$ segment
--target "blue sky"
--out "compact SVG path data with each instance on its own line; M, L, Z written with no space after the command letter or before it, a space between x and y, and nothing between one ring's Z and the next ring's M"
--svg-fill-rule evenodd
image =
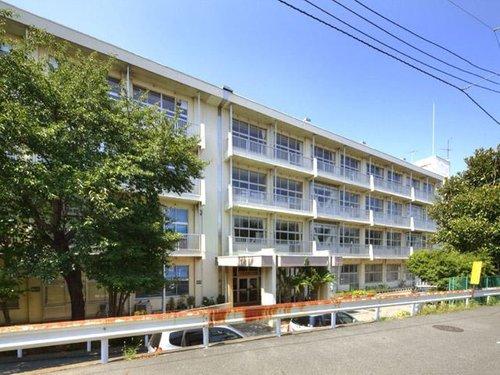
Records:
M410 161L410 151L415 150L414 160L431 155L432 102L436 104L436 148L441 156L446 154L440 150L451 139L451 160L453 173L464 168L463 158L473 153L475 148L494 146L500 142L500 128L469 101L463 94L292 11L273 0L164 0L115 0L72 0L7 0L12 4L63 24L217 85L228 85L240 94L299 118L310 117L315 124ZM493 32L462 12L445 0L361 0L372 8L481 65L500 72L500 48L496 43ZM403 50L442 68L446 67L409 49L344 11L330 0L313 1L349 22ZM500 0L453 0L494 27L500 26ZM340 1L429 52L467 69L471 67L389 25L355 4L353 0ZM500 119L500 95L475 88L468 92ZM447 68L451 72L476 82L474 77ZM302 0L288 0L295 4L312 11Z

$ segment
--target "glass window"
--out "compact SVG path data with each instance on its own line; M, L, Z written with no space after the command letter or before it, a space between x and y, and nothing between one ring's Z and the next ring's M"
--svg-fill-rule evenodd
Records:
M189 266L185 265L175 265L166 269L165 280L166 278L166 295L171 296L181 295L185 295L189 294Z
M382 264L368 264L366 265L365 266L365 282L368 283L381 283L382 281Z
M388 178L388 180L395 183L402 184L403 182L403 175L400 173L398 173L393 171L389 171L387 172Z
M233 137L233 146L247 149L246 148L250 147L250 150L255 152L260 150L264 153L264 148L257 145L266 145L266 130L251 124L239 120L233 119L232 127Z
M398 280L399 278L399 265L395 264L389 264L387 265L386 274L386 281L389 282L393 282Z
M112 77L108 77L107 79L109 87L109 91L108 94L111 99L119 99L121 95L121 85L120 80Z
M283 135L278 133L276 136L276 157L280 159L286 160L291 163L297 165L301 165L303 161L302 158L302 149L303 145L302 141L289 137Z
M388 214L391 215L398 216L402 216L403 214L403 206L401 203L393 202L388 202Z
M366 202L365 200L367 210L372 210L376 212L383 212L384 210L384 203L382 199L373 197L366 197Z
M329 172L333 172L335 163L335 154L334 152L324 148L315 145L314 150L314 157L316 157L318 165L318 169Z
M344 207L350 207L359 208L359 194L354 193L346 191L340 190L339 194L340 198L340 205Z
M174 118L177 113L177 125L186 126L188 117L188 102L183 100L176 100L174 97L147 89L134 85L133 88L133 99L145 105L155 105L164 111L169 118Z
M367 168L368 174L371 174L380 179L383 179L384 177L384 169L381 167L368 163L367 164Z
M171 207L166 210L165 215L165 229L184 234L188 234L188 227L189 229L188 220L188 210L179 208Z
M203 343L203 334L202 329L196 329L194 330L186 331L184 338L184 340L185 346L189 346L202 345Z
M209 328L209 342L211 343L224 342L222 341L232 340L240 338L240 336L234 332L226 328L220 327L213 327Z
M358 266L354 264L346 264L348 265L343 265L341 266L340 275L340 281L339 281L341 285L357 285L358 281Z
M170 344L176 346L181 347L182 345L182 340L184 332L185 331L178 331L170 333L169 338L169 340Z
M280 220L277 220L275 228L275 238L278 243L298 242L302 240L302 236L301 223L297 222Z
M276 177L275 181L274 194L282 196L298 198L302 198L303 194L303 187L302 182L285 178L280 177Z
M410 186L414 187L416 190L420 190L420 181L418 179L407 177L407 185Z
M345 155L341 154L341 164L340 162L341 167L347 170L355 171L359 171L360 167L360 161L352 157Z
M234 167L232 174L232 183L235 188L248 190L260 192L265 192L267 188L266 181L266 174Z
M314 223L313 229L314 233L314 240L318 242L318 244L325 246L330 247L338 243L338 225L332 224Z
M360 234L359 228L343 226L341 226L339 232L339 240L340 244L359 244L359 240Z
M413 234L408 234L406 235L406 239L408 246L411 246L415 248L413 249L418 249L427 247L427 240L426 236L422 234L415 233Z
M383 242L383 232L381 231L366 229L365 232L365 244L368 245L370 244L376 246L381 246Z
M314 196L317 201L318 205L325 207L333 207L338 205L339 197L339 192L338 188L331 186L323 184L318 183L314 183Z
M235 216L233 219L233 230L236 241L239 239L261 239L265 238L265 230L264 221L262 218L258 218L246 216Z
M401 247L402 245L402 238L401 233L393 232L387 232L386 235L387 242L387 246L396 247Z

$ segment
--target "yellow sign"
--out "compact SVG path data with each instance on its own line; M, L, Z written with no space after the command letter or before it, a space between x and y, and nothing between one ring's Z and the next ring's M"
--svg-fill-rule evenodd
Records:
M470 284L474 285L478 285L480 283L480 279L482 264L484 262L480 261L474 261L472 265L472 268L470 280Z

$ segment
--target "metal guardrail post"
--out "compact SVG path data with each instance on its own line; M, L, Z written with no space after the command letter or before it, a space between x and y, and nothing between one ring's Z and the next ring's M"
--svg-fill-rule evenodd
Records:
M380 320L380 307L377 307L375 313L375 320L378 321Z
M411 316L415 316L416 315L417 305L416 303L412 304L411 315Z
M282 334L281 329L281 320L280 318L276 318L275 321L275 332L277 337L281 337Z
M109 342L108 338L105 338L101 339L101 363L104 364L108 362L109 356L108 345L109 347Z
M333 312L331 314L331 327L332 329L336 328L336 314L337 313Z
M145 335L144 338L144 346L147 347L149 340L149 335Z
M87 341L86 346L86 351L89 352L91 351L91 343L92 343L91 341Z
M17 349L17 358L22 358L23 354L23 350L21 349Z
M209 328L208 326L204 326L202 329L203 335L203 344L204 348L208 348L209 344Z
M466 298L465 301L465 306L468 307L469 307L470 299L471 298Z

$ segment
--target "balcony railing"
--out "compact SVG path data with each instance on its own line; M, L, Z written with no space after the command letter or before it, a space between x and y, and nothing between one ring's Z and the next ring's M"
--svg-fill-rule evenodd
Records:
M237 254L248 253L253 253L261 251L263 249L272 247L272 241L268 239L264 238L256 238L238 237L233 238L233 253Z
M362 173L359 171L354 170L347 168L345 168L341 166L340 169L340 176L345 180L349 182L352 182L364 185L369 187L370 181L369 175Z
M205 181L202 179L195 179L191 182L193 182L192 188L189 192L185 192L180 194L173 192L163 192L162 194L163 196L182 200L193 201L198 201L204 204L205 202Z
M374 258L404 258L409 257L410 253L410 247L394 246L390 246L372 245L373 249L373 254Z
M402 215L385 213L384 212L374 211L373 214L374 223L380 225L399 226L410 227L410 219L407 217Z
M204 234L183 234L181 239L177 243L174 251L171 256L203 256L204 250Z
M263 206L280 208L293 211L299 211L303 213L312 213L312 201L301 198L276 194L271 196L265 192L241 188L232 187L232 199L234 203L245 204L254 204Z
M437 228L436 222L428 218L423 218L415 217L413 218L414 222L414 227L417 231L418 229L422 230L435 231Z
M314 241L300 241L278 240L274 240L274 246L276 253L287 253L308 254L312 254L314 245Z
M303 168L309 170L312 174L313 168L313 159L306 157L300 152L296 152L276 147L272 147L266 144L265 140L260 141L250 140L234 134L232 136L232 144L235 150L250 155L251 157L258 156L268 159L272 163L284 163L291 166Z
M232 241L232 250L233 254L246 254L257 253L265 249L273 249L274 252L278 254L313 254L314 241L300 241L278 240L262 238L235 237Z
M352 256L369 257L369 250L368 246L357 243L348 243L350 244L342 243L344 244L339 244L337 248L334 249L333 253L336 255L348 256Z
M321 216L328 216L350 220L358 220L369 221L369 211L357 207L343 206L337 203L333 202L318 202L317 206L318 214Z
M433 192L424 191L419 189L414 189L415 198L424 201L429 202L433 202L435 199L435 193Z
M377 176L373 176L375 189L392 192L393 193L402 195L407 196L411 196L411 191L410 187L394 181L387 180Z

